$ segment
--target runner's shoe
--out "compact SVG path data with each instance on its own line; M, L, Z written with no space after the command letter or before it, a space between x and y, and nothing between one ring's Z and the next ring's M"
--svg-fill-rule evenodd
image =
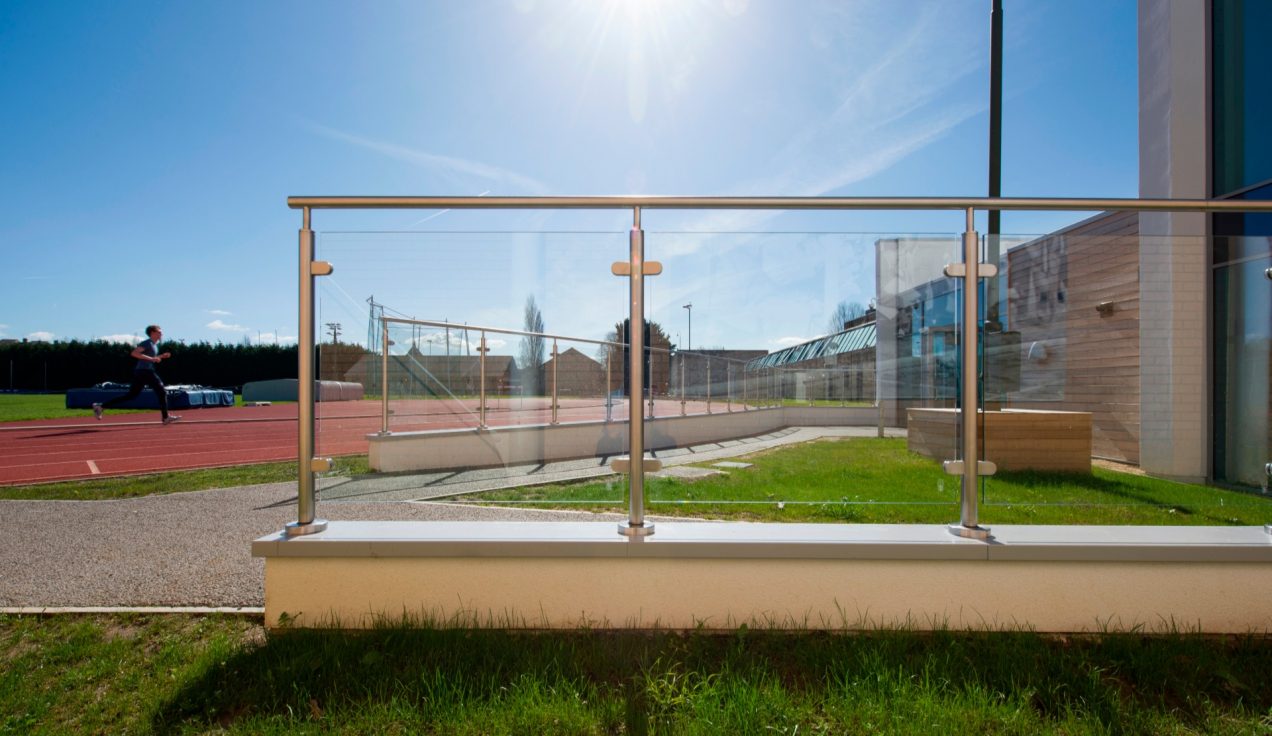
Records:
M101 403L93 403L91 407L95 417L98 421L102 420L103 414L103 408Z
M162 424L166 425L174 423L180 420L182 416L176 415L171 415L162 419Z

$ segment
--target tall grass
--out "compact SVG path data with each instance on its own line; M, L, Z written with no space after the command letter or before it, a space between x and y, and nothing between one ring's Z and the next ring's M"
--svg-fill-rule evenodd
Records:
M741 629L727 634L655 632L528 632L386 628L369 632L289 631L267 637L255 621L224 617L154 616L20 617L0 617L0 733L202 733L281 734L304 733L588 734L619 733L984 733L1055 734L1266 733L1272 726L1272 642L1262 637L1205 637L1176 632L1158 635L1046 636L1024 632L975 633L883 631L860 634L790 633Z

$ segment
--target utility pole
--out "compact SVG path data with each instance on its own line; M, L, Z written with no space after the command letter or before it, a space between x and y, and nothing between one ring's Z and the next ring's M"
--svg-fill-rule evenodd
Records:
M332 344L339 344L339 336L342 326L339 322L330 322L325 325L330 332Z

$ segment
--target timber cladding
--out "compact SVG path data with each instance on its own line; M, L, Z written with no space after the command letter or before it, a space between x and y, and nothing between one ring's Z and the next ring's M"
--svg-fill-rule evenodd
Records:
M1020 389L1008 397L1012 407L1089 412L1092 418L1092 452L1097 456L1138 464L1140 459L1139 219L1136 212L1102 214L1053 234L1011 249L1007 256L1009 325L1021 335Z

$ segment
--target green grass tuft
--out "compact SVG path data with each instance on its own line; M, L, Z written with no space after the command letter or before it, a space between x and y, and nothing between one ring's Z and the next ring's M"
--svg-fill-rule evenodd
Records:
M28 485L0 487L0 500L106 500L280 482L294 482L298 479L296 462L280 462L160 473L147 475L118 477ZM361 475L369 472L367 457L363 456L336 457L333 471L324 475Z

